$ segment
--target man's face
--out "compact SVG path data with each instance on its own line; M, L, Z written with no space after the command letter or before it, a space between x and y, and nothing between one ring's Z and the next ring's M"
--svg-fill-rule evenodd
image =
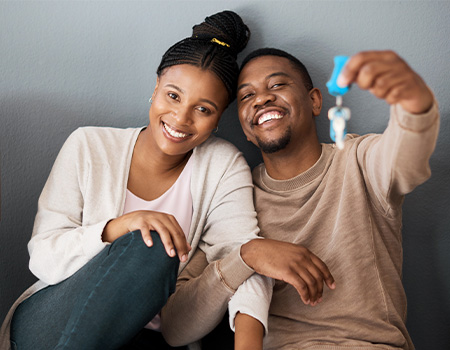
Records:
M316 135L314 117L313 108L314 100L304 86L300 73L287 58L275 56L260 56L247 63L239 76L237 97L240 122L247 139L260 148L263 153L273 153L289 147L295 147L300 144L311 140L311 135Z

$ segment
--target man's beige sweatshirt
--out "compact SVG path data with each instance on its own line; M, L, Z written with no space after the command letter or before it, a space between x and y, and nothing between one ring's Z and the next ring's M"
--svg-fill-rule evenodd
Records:
M406 316L406 298L402 284L402 205L405 195L430 177L429 159L435 147L439 126L439 111L436 103L428 113L420 115L409 114L398 105L391 107L391 117L388 127L382 135L348 136L344 150L339 150L332 145L323 144L321 157L312 168L294 178L284 181L278 181L269 177L263 164L254 169L255 203L261 232L264 237L301 244L309 249L326 263L336 281L336 290L331 290L324 286L323 302L314 307L303 304L297 292L291 285L278 281L274 284L268 319L268 333L264 340L264 350L310 349L331 350L405 349L409 350L414 348L405 326ZM250 308L254 293L245 298L245 288L240 288L229 304L236 310L241 309L236 304L240 303L244 310ZM261 313L261 306L257 303L255 314ZM270 296L265 298L269 304Z

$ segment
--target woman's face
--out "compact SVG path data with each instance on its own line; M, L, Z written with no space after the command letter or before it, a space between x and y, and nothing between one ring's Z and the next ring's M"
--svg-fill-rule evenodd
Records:
M206 140L217 126L221 115L227 106L228 102L228 93L222 81L212 72L208 70L203 70L195 66L187 64L173 66L168 68L158 77L149 114L151 132L158 148L166 155L181 155L185 154Z

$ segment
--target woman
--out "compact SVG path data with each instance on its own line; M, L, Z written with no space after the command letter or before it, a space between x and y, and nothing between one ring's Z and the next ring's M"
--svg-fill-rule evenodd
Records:
M221 312L225 310L227 298L252 272L239 257L240 245L257 236L258 230L252 200L252 186L249 168L235 147L225 141L209 136L218 124L221 114L234 98L238 73L236 56L247 44L250 32L239 16L229 10L206 18L202 24L194 26L192 36L177 43L166 52L157 71L157 82L151 100L148 127L138 129L80 128L69 137L57 158L40 198L30 246L30 269L40 280L25 292L13 306L2 327L0 349L6 349L13 348L21 349L132 349L140 342L149 348L163 348L158 314L175 288L176 280L198 247L205 252L209 261L221 260L198 278L177 288L177 298L172 307L184 303L196 310L195 315L178 315L190 320L197 339L217 323L217 307L211 311L211 291L195 289L204 285L213 286L222 296Z

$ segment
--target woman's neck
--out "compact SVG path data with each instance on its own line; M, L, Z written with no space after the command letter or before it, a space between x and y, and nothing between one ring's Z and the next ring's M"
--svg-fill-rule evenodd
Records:
M148 201L158 198L170 188L177 180L184 168L193 151L180 155L172 156L165 154L157 147L150 132L146 132L146 129L140 133L133 152L130 169L127 187L132 193L141 198Z
M137 140L133 155L133 159L140 168L146 168L154 174L159 174L178 173L180 168L183 169L187 161L192 153L192 151L185 154L171 156L164 153L158 148L149 128L145 128L140 134Z

